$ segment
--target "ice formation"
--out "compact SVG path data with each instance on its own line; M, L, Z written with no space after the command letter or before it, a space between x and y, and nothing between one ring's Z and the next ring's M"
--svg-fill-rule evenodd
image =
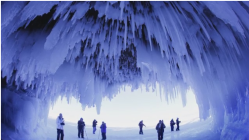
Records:
M46 2L1 2L1 45L2 111L2 118L7 119L9 114L5 112L5 107L14 109L15 105L7 94L11 92L20 96L31 97L42 102L53 104L59 95L78 98L84 108L88 106L97 106L97 111L100 112L101 102L103 97L113 98L123 86L132 86L133 90L145 85L149 89L156 90L156 84L160 84L160 89L167 100L173 99L179 93L183 98L183 104L186 104L186 90L191 87L195 93L200 112L200 118L205 119L212 115L214 122L214 129L221 133L221 138L244 138L248 137L249 130L243 130L235 127L239 126L249 126L249 97L248 93L249 67L249 2L206 2L150 2L126 1L116 2L112 1L88 2ZM235 128L242 131L239 133L232 133ZM22 129L14 124L15 129Z

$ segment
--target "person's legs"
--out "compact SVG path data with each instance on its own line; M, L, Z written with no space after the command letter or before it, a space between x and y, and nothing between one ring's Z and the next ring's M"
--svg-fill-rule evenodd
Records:
M105 133L101 132L102 136L102 140L104 139L104 134Z
M61 140L63 140L64 136L64 130L60 130L61 132Z
M161 140L163 140L163 135L164 133L162 131L161 136Z
M81 133L81 137L84 138L84 129L82 129Z
M61 130L57 129L57 140L59 140L60 136L60 131Z
M104 140L106 140L106 133L104 133Z
M78 138L80 138L80 132L81 132L79 128L78 130Z
M158 132L158 140L160 140L160 132Z
M139 127L140 128L139 133L140 135L142 133L142 129L143 128Z
M143 131L141 126L141 134L143 134Z
M96 131L96 127L93 127L93 133L94 135Z

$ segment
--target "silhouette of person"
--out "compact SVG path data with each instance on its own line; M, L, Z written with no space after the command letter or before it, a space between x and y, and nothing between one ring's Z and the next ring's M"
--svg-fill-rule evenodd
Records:
M143 120L142 119L139 123L139 127L140 129L139 134L143 135L143 129L142 131L143 126L147 127L143 124Z
M97 122L94 118L92 126L93 128L93 134L95 134L96 130L96 128Z
M174 127L175 123L173 119L170 121L171 131L174 131Z
M102 125L100 126L102 135L102 140L106 140L106 127L107 129L106 123L102 122Z
M181 130L179 128L179 123L181 123L181 120L180 122L178 117L176 120L176 124L177 126L176 131L177 131Z
M79 122L78 120L78 137L79 139L81 134L81 138L84 138L84 128L85 124L83 120L83 118L80 118Z
M159 122L156 127L156 129L158 133L158 140L163 140L163 135L165 126L162 120L159 120Z

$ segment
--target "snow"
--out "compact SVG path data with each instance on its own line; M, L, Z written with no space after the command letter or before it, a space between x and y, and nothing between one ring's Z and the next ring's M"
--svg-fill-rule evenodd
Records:
M60 96L69 98L74 97L81 103L83 108L97 106L97 112L100 113L101 103L103 98L113 99L124 86L131 86L131 92L145 85L147 91L161 91L160 95L168 102L181 94L183 105L187 104L186 95L187 90L191 88L194 92L199 109L199 119L206 119L212 116L213 130L219 132L224 139L228 137L242 139L247 137L248 130L241 130L249 123L248 108L249 97L248 92L249 82L249 54L249 26L248 22L249 8L249 3L243 1L235 2L186 2L131 2L127 1L117 2L35 2L7 2L1 2L1 75L2 81L7 83L6 89L1 88L4 103L9 105L3 109L2 115L10 108L19 113L14 127L21 131L30 132L35 130L35 126L39 121L36 111L43 112L42 119L46 119L47 110L40 108L45 102L52 106ZM36 117L29 123L21 118L22 113ZM5 121L14 114L10 113L2 116ZM243 125L238 130L233 128L238 124ZM12 122L4 121L5 125L10 125ZM17 104L8 101L18 100ZM22 95L19 99L20 91ZM31 127L21 127L26 125Z

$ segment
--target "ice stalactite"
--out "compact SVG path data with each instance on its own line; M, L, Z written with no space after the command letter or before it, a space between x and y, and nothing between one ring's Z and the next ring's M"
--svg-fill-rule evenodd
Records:
M103 97L113 98L123 85L131 85L133 89L137 89L143 84L155 91L157 82L167 100L174 99L176 94L181 94L183 98L183 104L186 104L186 90L191 87L195 93L200 112L200 118L205 119L211 115L214 119L214 130L221 131L221 138L232 137L247 137L246 133L233 134L229 135L224 130L232 130L230 126L237 124L248 124L248 89L249 49L248 45L249 41L249 2L243 2L140 2L136 1L108 2L2 2L1 9L2 17L1 32L2 36L1 45L2 79L5 78L9 88L14 87L18 90L31 90L37 99L44 99L54 101L60 95L68 97L75 96L82 104L83 109L87 106L97 106L97 112L100 113L101 101Z

